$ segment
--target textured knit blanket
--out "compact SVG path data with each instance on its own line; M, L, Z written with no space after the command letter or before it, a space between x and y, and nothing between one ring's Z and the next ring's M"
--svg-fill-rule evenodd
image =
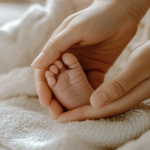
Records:
M0 150L105 150L112 150L120 147L119 150L144 150L150 149L150 130L150 109L149 100L126 112L117 116L104 119L94 120L89 120L78 122L71 122L64 124L57 124L50 116L47 108L40 106L34 84L34 70L29 66L38 54L52 33L65 18L73 13L74 13L73 5L70 0L50 0L43 6L37 4L30 7L22 17L16 21L10 22L0 27ZM117 72L124 66L126 58L134 47L149 39L148 33L150 24L146 25L145 18L139 27L139 30L136 36L125 50L107 75L108 78Z

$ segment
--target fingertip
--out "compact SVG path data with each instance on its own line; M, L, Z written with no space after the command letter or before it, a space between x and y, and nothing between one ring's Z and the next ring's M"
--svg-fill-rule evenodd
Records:
M53 63L55 61L60 57L61 53L66 51L68 49L73 45L76 43L78 43L82 38L82 34L78 33L80 32L75 32L74 28L68 28L63 30L58 34L56 35L47 42L42 51L42 55L41 53L37 58L32 64L33 67L37 69L41 69L46 67ZM71 36L69 35L75 35L73 36L69 37Z
M57 123L59 124L63 124L67 122L67 121L64 120L61 116L61 114L57 119Z
M95 93L95 91L91 96L90 100L91 104L94 108L99 108L105 106L107 103L108 105L108 99L105 93L103 92L99 92Z
M54 49L54 47L51 47L48 42L45 47L41 53L39 55L33 62L33 63L30 65L36 69L42 69L49 66L50 65L56 60L58 59L61 53L60 51Z
M46 57L45 53L41 52L37 57L32 63L31 66L34 67L38 66L43 63Z
M96 108L97 108L97 105L95 103L95 92L93 92L90 98L90 102L93 107Z
M63 113L63 108L57 100L53 98L50 104L49 103L49 108L50 116L53 118L51 119L57 120L59 116Z
M57 119L57 123L61 124L64 123L71 121L70 117L70 113L68 117L68 110L67 112L62 113ZM69 111L69 112L73 112L71 111Z
M65 122L60 121L62 120L57 119L57 123L59 124L63 124Z
M44 107L48 106L50 102L52 97L52 93L49 88L47 84L45 82L42 82L38 83L37 89L39 97L39 101L42 106Z

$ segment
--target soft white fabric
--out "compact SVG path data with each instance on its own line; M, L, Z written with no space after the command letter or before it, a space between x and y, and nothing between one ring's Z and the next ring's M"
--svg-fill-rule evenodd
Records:
M46 7L37 4L30 8L29 9L22 17L16 21L6 24L0 28L0 73L8 72L10 70L16 67L21 67L30 65L30 64L41 50L44 45L49 38L52 33L65 18L74 12L73 7L70 1L68 0L51 0L47 2Z
M126 144L117 150L131 150L129 149L134 150L149 150L150 148L150 131L147 131L147 132L143 134L140 138L134 141L130 142Z
M52 120L49 115L48 109L40 106L34 84L34 70L29 65L37 55L56 27L61 23L63 19L74 12L71 1L67 0L49 0L45 7L37 5L32 6L19 20L6 24L0 28L0 102L0 149L5 150L11 149L14 150L75 150L79 149L81 150L114 149L129 141L137 138L150 128L150 108L148 103L142 104L127 112L120 115L105 119L93 120L88 120L80 122L72 122L64 124L57 124L56 121ZM123 56L128 55L130 46L129 46L120 58L124 58ZM112 70L119 70L117 65L112 68ZM129 143L128 150L133 150ZM149 131L145 136L150 138ZM122 61L121 66L126 62ZM123 147L119 149L124 150ZM138 141L135 141L136 145Z

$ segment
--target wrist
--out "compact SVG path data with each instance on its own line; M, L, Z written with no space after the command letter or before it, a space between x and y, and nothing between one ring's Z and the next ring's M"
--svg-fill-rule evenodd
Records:
M115 5L116 3L118 8L119 5L118 4L120 4L120 7L122 9L123 8L129 16L130 15L136 22L137 23L139 23L142 18L143 18L150 6L150 0L94 0L94 3L100 2L101 5L101 2L105 2L110 3L114 5ZM122 4L122 8L121 7Z
M139 23L142 18L143 18L150 6L150 0L115 0L118 2L123 5L126 9L126 10L131 17L138 23Z

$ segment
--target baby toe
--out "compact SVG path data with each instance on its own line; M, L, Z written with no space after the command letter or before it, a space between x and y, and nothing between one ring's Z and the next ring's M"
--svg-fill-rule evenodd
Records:
M47 81L50 87L54 86L56 83L56 79L53 77L49 77L48 76Z
M50 71L46 71L45 75L47 79L49 77L54 77L54 73Z
M75 56L69 53L65 53L62 57L64 63L71 69L78 69L76 68L81 69L81 66L79 62Z
M50 71L51 71L55 74L59 73L58 72L58 68L54 65L51 65L50 67Z
M59 68L59 73L61 73L65 71L66 70L62 62L58 60L53 63L57 66L58 70Z
M60 69L64 68L63 67L63 65L61 61L58 60L54 62L55 66L56 66Z

